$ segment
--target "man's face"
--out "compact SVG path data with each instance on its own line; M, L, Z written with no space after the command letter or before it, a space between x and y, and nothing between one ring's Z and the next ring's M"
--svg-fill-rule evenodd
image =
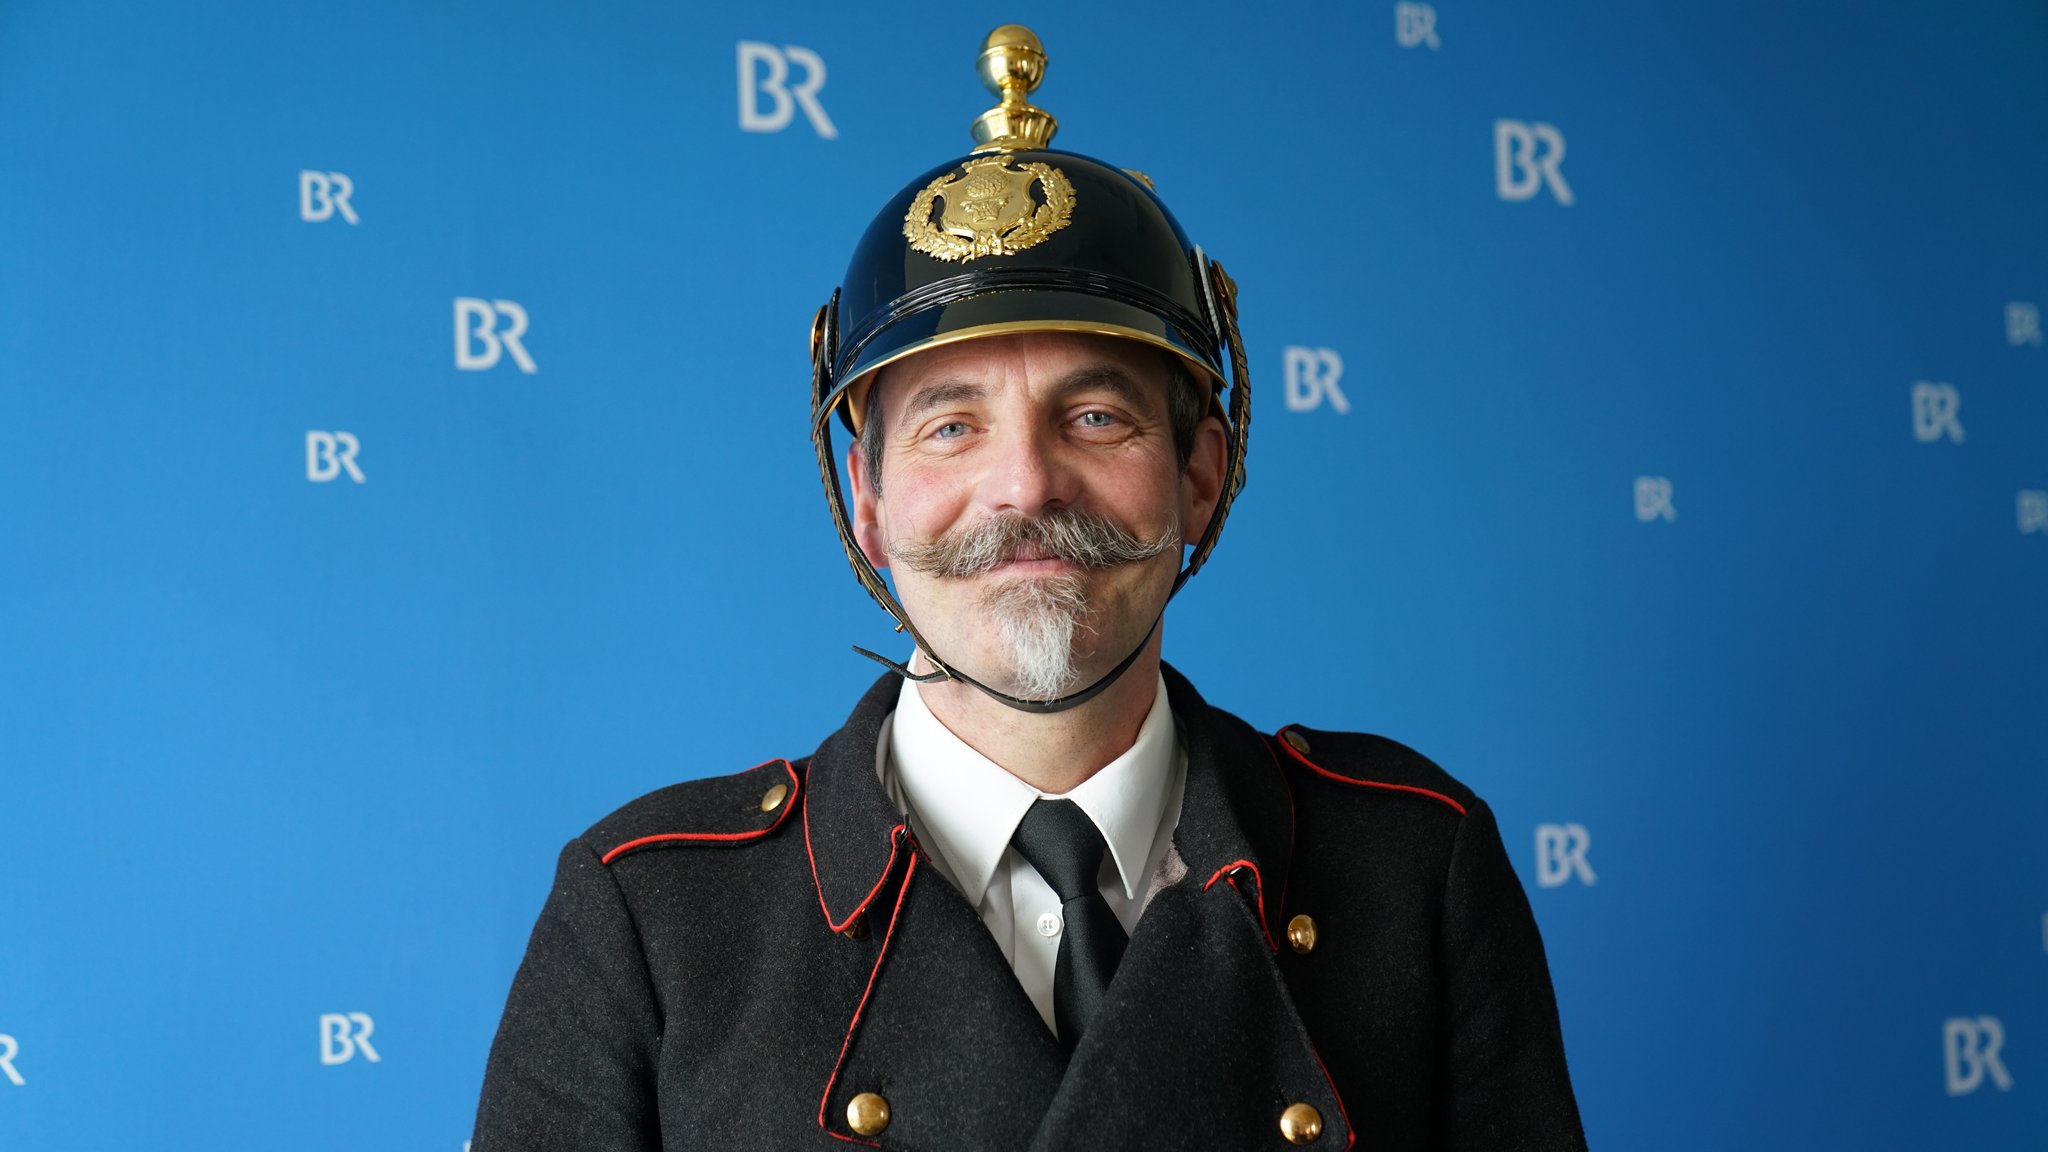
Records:
M1046 333L982 338L925 351L885 368L876 382L881 483L867 475L857 446L849 452L857 540L876 567L891 567L904 608L940 657L1001 691L1038 700L1064 695L1098 678L1139 644L1168 597L1184 544L1197 541L1214 507L1223 464L1222 425L1205 416L1186 471L1177 462L1162 352L1134 342L1106 337Z

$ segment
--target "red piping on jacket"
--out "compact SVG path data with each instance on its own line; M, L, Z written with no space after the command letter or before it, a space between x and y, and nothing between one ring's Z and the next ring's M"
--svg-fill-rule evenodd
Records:
M824 895L809 831L808 808L806 804L803 819L805 844L815 888L818 894L820 906L828 926L833 932L843 932L865 911L880 892L894 866L898 850L898 835L906 833L906 824L900 823L891 828L889 833L891 850L888 862L869 893L844 920L835 924Z
M1275 734L1289 755L1314 772L1326 778L1353 785L1415 794L1435 799L1450 807L1462 816L1466 814L1466 808L1453 798L1438 792L1414 786L1347 777L1324 768L1309 760L1289 742L1284 739L1285 732L1294 725L1288 725Z
M1280 901L1280 907L1283 913L1287 907L1286 896L1291 883L1292 865L1292 855L1296 831L1296 815L1291 786L1272 748L1270 741L1265 741L1271 759L1281 783L1288 796L1290 817L1290 837L1286 859L1288 866L1283 878L1283 889Z
M1266 924L1263 906L1263 881L1256 863L1242 859L1223 865L1203 886L1206 892L1219 878L1230 884L1234 892L1240 892L1233 873L1239 868L1250 868L1259 884L1258 916L1263 932ZM1348 1139L1343 1152L1347 1151L1356 1143L1356 1133L1349 1120L1348 1111L1320 1055L1310 1041L1310 1050L1328 1086L1346 1126ZM1268 930L1266 937L1270 948L1277 953L1277 945Z
M766 836L780 826L797 802L802 783L788 760L781 760L790 778L790 792L777 812L775 820L763 828L739 833L668 833L640 837L614 847L601 857L601 863L608 865L621 855L646 845L663 842L706 842L729 843L748 841ZM777 762L772 760L747 771L751 772Z
M1332 1097L1337 1103L1340 1115L1343 1119L1347 1130L1347 1142L1343 1150L1347 1152L1356 1142L1356 1132L1349 1119L1347 1109L1320 1055L1311 1044L1311 1051L1330 1089Z
M1256 863L1241 858L1218 869L1202 887L1205 892L1219 879L1224 879L1241 898L1241 892L1236 883L1234 872L1239 868L1250 868L1257 882L1256 897L1257 918L1271 950L1277 953L1278 947L1268 926L1263 903L1263 881Z
M918 863L918 854L913 853L907 866L906 873L876 959L862 996L848 1025L841 1049L820 1101L818 1124L827 1134L841 1140L873 1147L880 1147L879 1142L841 1134L832 1130L826 1121L826 1112L835 1086L885 959Z

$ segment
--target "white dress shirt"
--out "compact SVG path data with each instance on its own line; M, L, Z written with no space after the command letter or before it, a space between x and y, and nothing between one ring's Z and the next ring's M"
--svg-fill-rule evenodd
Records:
M1185 775L1185 756L1161 676L1152 705L1131 748L1063 796L1042 793L968 746L931 714L915 684L905 679L896 709L878 741L877 770L884 787L938 870L976 909L1049 1029L1054 1027L1053 985L1062 923L1060 897L1009 844L1026 811L1041 797L1071 800L1092 819L1107 843L1099 890L1128 933L1155 892L1186 874L1171 841L1180 815Z

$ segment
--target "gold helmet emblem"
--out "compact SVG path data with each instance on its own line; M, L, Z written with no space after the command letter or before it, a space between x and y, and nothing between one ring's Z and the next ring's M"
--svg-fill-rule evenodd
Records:
M903 232L911 248L944 262L967 261L987 256L1007 256L1032 247L1068 224L1075 203L1074 189L1062 171L1040 161L1017 164L1010 155L999 154L972 159L954 173L936 179L917 194L906 213ZM935 204L943 207L934 215Z

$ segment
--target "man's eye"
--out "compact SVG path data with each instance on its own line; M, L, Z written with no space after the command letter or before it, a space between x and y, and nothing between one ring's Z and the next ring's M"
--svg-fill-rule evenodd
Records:
M1108 428L1116 421L1108 412L1094 411L1080 415L1079 420L1083 427L1098 428Z
M964 435L968 427L962 422L955 421L945 424L936 429L932 435L940 439L952 439Z

